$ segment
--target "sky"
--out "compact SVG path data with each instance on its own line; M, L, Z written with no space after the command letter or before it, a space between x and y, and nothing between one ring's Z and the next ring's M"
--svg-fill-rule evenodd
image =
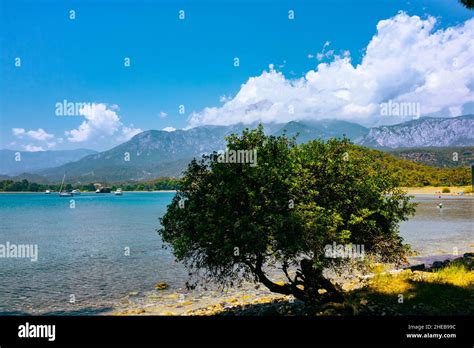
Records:
M123 142L142 131L152 129L171 131L208 124L227 125L236 123L277 122L339 118L368 126L396 123L401 117L434 116L455 116L474 112L474 11L466 9L456 0L400 1L396 0L324 1L273 0L207 1L203 0L181 1L108 0L54 1L0 0L0 148L27 151L56 150L83 148L105 150ZM421 111L415 115L381 114L381 104L392 106L405 104Z

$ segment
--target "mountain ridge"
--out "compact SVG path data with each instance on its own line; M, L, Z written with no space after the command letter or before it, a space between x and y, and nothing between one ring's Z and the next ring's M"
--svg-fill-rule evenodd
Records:
M257 124L248 125L240 124L228 126L200 126L185 130L178 130L171 132L160 130L147 130L136 135L129 140L106 151L90 154L76 161L53 167L34 171L34 174L44 176L46 180L57 181L67 172L67 181L139 181L152 179L161 176L178 176L192 158L199 157L203 154L225 149L226 144L225 137L233 133L240 133L246 128L254 128ZM454 118L436 118L426 117L401 123L397 125L375 127L370 129L355 123L332 119L317 121L292 121L285 124L267 124L263 126L268 135L286 134L289 138L299 134L297 139L299 143L319 138L325 140L334 137L347 137L357 144L388 151L396 149L399 144L401 149L411 142L416 143L412 147L433 147L434 139L442 134L446 139L441 143L441 147L450 146L474 146L474 115L466 115ZM423 140L414 142L417 136ZM402 154L406 156L424 156Z
M360 145L377 148L425 147L471 146L474 145L474 115L465 115L451 118L422 117L420 119L407 121L396 125L386 126L372 127L367 135L360 143Z
M94 150L79 148L80 149L68 150L53 150L33 152L17 150L4 149L0 149L0 175L19 175L28 172L33 172L50 167L59 166L69 162L73 162L79 160L84 157L98 152Z

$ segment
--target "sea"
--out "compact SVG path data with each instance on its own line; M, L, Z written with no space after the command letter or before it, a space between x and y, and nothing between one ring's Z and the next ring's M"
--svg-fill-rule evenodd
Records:
M0 194L0 245L35 245L37 249L36 261L31 257L0 257L0 315L97 315L110 313L125 295L135 292L152 291L156 282L165 282L173 289L184 288L188 273L183 265L176 262L170 250L164 247L157 231L160 225L159 219L165 212L175 193L171 192L125 192L122 197L111 194L84 193L73 197L58 197L57 193L18 193ZM433 260L434 256L451 258L474 249L474 198L465 196L439 197L419 195L414 200L419 203L415 216L400 224L400 233L420 256Z

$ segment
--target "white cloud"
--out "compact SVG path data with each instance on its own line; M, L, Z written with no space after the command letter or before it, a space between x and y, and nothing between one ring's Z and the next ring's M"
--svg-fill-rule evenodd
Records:
M172 132L176 131L176 128L172 127L166 127L161 130L168 132Z
M129 127L124 125L121 121L117 113L119 107L114 103L110 108L108 105L101 103L93 103L91 104L87 104L81 109L80 113L85 119L79 126L78 128L65 132L70 142L84 142L90 140L109 138L114 135L118 135L116 140L123 141L130 139L134 135L142 131L141 129L133 127L133 124Z
M97 104L86 104L80 111L80 113L85 119L78 128L66 132L69 141L74 142L83 142L88 140L94 136L112 136L121 126L120 118L114 110L110 109L104 104Z
M331 118L340 118L369 124L380 121L380 104L389 100L401 102L420 102L422 115L437 114L456 116L462 113L463 106L474 101L474 19L470 19L458 26L435 31L436 18L432 17L422 19L402 12L391 18L379 21L376 33L368 44L365 54L360 64L353 66L349 51L343 51L342 55L333 55L334 51L323 52L330 42L324 43L321 59L327 55L332 58L330 62L318 64L317 69L308 71L303 78L295 79L288 79L280 72L274 70L272 66L259 76L249 78L232 100L227 100L221 107L208 107L201 111L190 115L188 126L207 124L225 125L238 123L267 122L285 122L297 119L301 120Z
M45 151L41 146L27 145L23 145L23 149L26 151L30 152L34 152Z
M12 131L13 135L19 138L27 137L38 141L44 141L55 138L53 134L51 134L47 133L44 129L40 128L36 130L25 131L25 129L23 128L13 128Z
M13 135L15 135L17 137L22 137L25 133L25 129L21 128L13 128L12 131Z
M162 118L166 118L168 114L166 112L160 111L159 116Z
M233 98L229 95L230 96L224 95L223 95L219 97L219 102L224 103L225 103Z
M323 46L322 51L317 53L316 55L316 59L319 61L321 61L325 58L331 58L334 54L334 50L332 50L326 51L326 49L331 43L330 41L326 41Z
M31 131L26 132L27 136L35 140L42 141L44 141L55 138L54 137L54 135L48 133L41 128L37 128L39 129L35 131L33 130L29 130Z
M31 139L37 143L36 145L32 144L17 144L25 150L30 152L45 151L44 147L39 145L43 145L50 149L54 148L56 145L56 141L53 141L55 135L47 133L44 129L40 128L36 130L31 130L27 131L23 128L12 128L12 134L19 139Z
M122 133L118 140L121 141L126 141L130 139L137 134L142 132L143 130L139 128L134 128L133 124L131 124L130 127L124 126L123 126L121 131Z

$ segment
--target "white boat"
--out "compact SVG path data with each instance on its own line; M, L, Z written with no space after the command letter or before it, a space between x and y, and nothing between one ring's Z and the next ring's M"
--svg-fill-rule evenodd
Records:
M115 195L121 195L119 196L123 195L123 192L121 188L119 188L115 191L114 192Z
M81 191L79 189L75 189L70 192L74 195L81 195Z
M51 194L51 191L50 190L46 190L45 193L46 194Z
M63 193L62 188L63 187L65 178L65 174L64 174L61 185L59 191L59 197L70 197L74 195L70 192L64 191Z

